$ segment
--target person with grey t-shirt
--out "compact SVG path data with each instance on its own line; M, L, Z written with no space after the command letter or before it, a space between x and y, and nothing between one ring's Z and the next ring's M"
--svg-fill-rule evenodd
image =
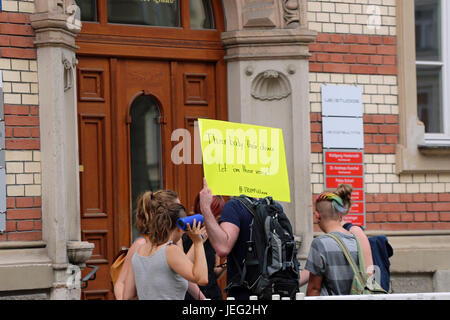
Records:
M309 273L308 287L306 293L308 296L329 295L346 295L350 294L354 273L343 252L337 241L326 235L313 239L305 268ZM341 216L345 211L344 205L342 200L336 193L330 192L325 192L320 194L315 203L314 216L321 230L327 234L332 234L340 238L357 264L359 264L358 258L357 243L354 235L342 227L341 222Z
M336 295L349 295L354 275L354 273L352 269L337 242L328 236L324 235L313 240L305 268L314 275L322 277L322 285L320 293L321 296ZM333 231L331 233L342 239L356 263L358 261L357 246L354 235Z

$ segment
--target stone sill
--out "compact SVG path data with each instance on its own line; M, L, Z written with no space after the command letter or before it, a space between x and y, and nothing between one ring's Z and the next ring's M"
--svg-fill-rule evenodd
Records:
M450 145L438 144L421 144L423 145L418 145L418 148L419 152L425 155L436 156L450 155Z
M9 249L16 249L35 248L45 248L47 244L43 241L3 241L5 242L0 242L0 250Z

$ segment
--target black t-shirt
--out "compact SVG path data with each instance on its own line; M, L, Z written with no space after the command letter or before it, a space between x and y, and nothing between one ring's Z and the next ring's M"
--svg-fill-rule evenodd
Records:
M205 255L206 257L208 269L208 284L205 286L198 286L206 298L213 300L222 300L222 294L220 289L218 285L216 276L214 272L214 269L216 261L216 253L214 249L208 239L204 244ZM192 240L185 233L182 238L183 242L183 248L186 254L192 245ZM194 297L188 292L186 292L185 300L198 300L198 297Z
M239 229L239 235L234 246L229 254L227 258L227 284L229 284L232 279L236 280L240 275L239 269L236 264L239 263L239 266L242 270L247 248L246 247L250 237L250 225L253 219L253 215L248 211L242 203L237 200L232 198L224 205L219 222L219 223L228 222L236 225ZM241 289L233 289L229 291L228 296L235 297L236 300L248 300L250 295L249 290Z

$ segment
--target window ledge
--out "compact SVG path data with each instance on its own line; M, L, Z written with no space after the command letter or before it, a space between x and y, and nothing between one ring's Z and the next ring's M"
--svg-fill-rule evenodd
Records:
M421 153L425 155L435 155L439 156L446 155L450 155L450 145L446 144L422 144L417 146L420 152Z

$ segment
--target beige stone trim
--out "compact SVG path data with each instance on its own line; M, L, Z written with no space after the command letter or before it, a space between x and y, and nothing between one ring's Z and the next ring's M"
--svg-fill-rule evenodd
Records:
M228 61L233 61L275 59L308 59L310 55L307 44L313 41L316 37L316 33L306 29L278 29L274 30L245 30L226 32L222 33L222 40L227 50L227 55L223 58Z
M398 53L398 82L399 88L400 142L397 147L396 158L396 171L398 174L405 173L419 173L423 172L430 173L434 173L450 172L450 162L445 154L429 155L420 152L419 146L425 144L424 135L425 132L423 123L419 121L417 114L417 106L416 93L417 87L416 76L415 35L413 31L415 30L414 15L414 1L397 0L397 19L398 43L397 47Z
M17 242L12 244L8 244L9 248L0 251L0 280L0 291L31 290L36 289L51 288L53 281L53 274L52 263L47 254L46 249L42 247L42 243L40 241L39 243L41 247L28 248L22 249L15 249L20 246L27 246L21 242Z

